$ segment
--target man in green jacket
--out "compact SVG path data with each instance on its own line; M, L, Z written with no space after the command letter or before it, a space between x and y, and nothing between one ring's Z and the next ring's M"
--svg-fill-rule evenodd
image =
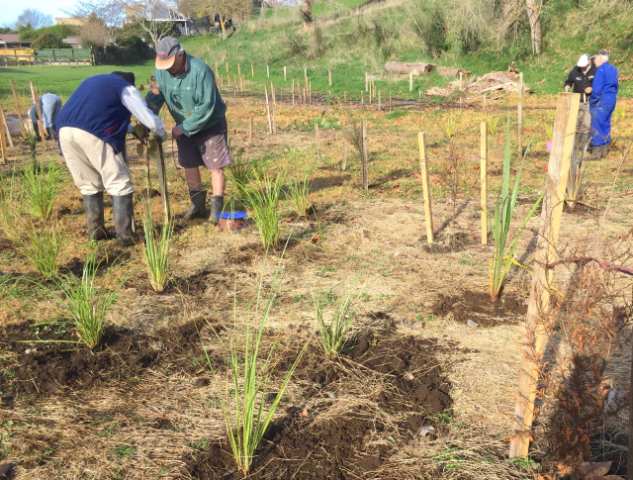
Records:
M206 217L206 191L202 189L201 177L199 167L206 166L211 172L212 188L210 222L217 225L219 221L218 216L223 210L223 200L225 181L223 168L232 163L232 159L228 149L227 138L226 106L216 85L214 73L205 62L186 53L176 38L165 37L158 43L153 85L145 100L153 113L157 113L165 102L176 124L172 131L172 136L176 139L179 163L185 170L185 176L190 193L191 205L188 211L182 217L186 219L201 218Z

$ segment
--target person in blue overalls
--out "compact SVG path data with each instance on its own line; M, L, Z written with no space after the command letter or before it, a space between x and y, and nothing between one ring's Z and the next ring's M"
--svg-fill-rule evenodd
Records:
M611 140L610 132L611 128L611 119L616 103L616 96L619 90L618 77L618 72L616 68L609 63L609 52L606 50L599 50L594 57L594 63L597 67L593 82L590 102L591 124L591 135L592 153L588 160L592 161L596 161L607 157Z

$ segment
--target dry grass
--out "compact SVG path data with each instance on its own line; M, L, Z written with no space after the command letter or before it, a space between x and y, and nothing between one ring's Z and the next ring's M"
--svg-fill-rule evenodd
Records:
M416 137L420 124L428 127L430 156L437 159L445 154L442 113L411 114L389 121L381 114L365 112L369 123L370 183L378 183L366 197L359 193L360 174L357 163L350 160L349 172L336 171L341 158L342 131L323 130L322 145L326 167L311 176L311 200L317 207L317 220L299 221L293 235L299 242L285 255L286 280L279 307L272 313L267 340L292 348L317 328L310 296L315 286L326 292L362 270L370 282L359 305L356 332L367 328L380 329L393 320L397 333L455 343L439 360L452 386L452 418L438 440L416 439L382 467L381 476L397 470L406 478L420 478L422 465L437 469L434 478L495 479L525 478L527 472L505 461L517 383L519 329L513 325L471 329L449 317L429 319L437 294L457 294L465 290L487 291L488 263L493 248L479 246L478 200L466 200L477 195L476 183L457 199L456 230L471 235L474 241L463 250L439 254L425 252L424 222L420 183L413 174L418 169ZM0 409L0 434L8 461L18 461L20 479L131 478L186 478L183 456L199 451L194 445L226 437L220 400L225 388L225 376L207 373L203 366L189 374L181 366L198 360L185 353L170 356L169 364L147 369L139 383L106 383L87 390L47 398L17 399L13 410ZM193 319L204 319L230 326L234 293L246 301L256 295L256 277L264 257L255 229L235 234L216 231L201 225L188 225L175 236L174 265L184 294L153 295L140 272L122 293L107 322L150 334L163 326L175 329ZM262 151L273 152L282 162L291 149L296 165L315 165L312 128L283 130L321 116L322 106L278 107L277 119L280 135L268 137L264 105L249 100L228 98L231 143L246 157L256 158ZM324 422L359 404L380 420L395 439L393 425L399 418L380 411L372 399L385 379L350 362L331 366L344 369L353 381L331 387L346 392L326 407L318 398L302 404L305 385L299 378L289 384L289 401L318 412L313 421ZM539 135L526 164L523 197L532 198L542 186L547 158L540 112L528 110L539 102L526 100L526 136ZM62 266L85 252L80 195L67 181L56 210L67 211L58 222L75 234L60 256ZM37 303L19 295L1 299L3 325L25 319L40 321L58 314L50 302ZM595 216L590 212L563 216L561 239L582 239L589 251L599 252L603 238L597 233ZM593 165L586 203L604 202L619 160L613 153L605 163ZM607 229L613 237L628 230L632 206L625 177L611 206ZM472 123L459 122L457 140L463 144L465 158L478 156L478 122L501 112L472 112ZM435 225L450 229L454 209L438 181L433 182ZM166 143L173 210L185 209L188 202L186 187L171 162L171 142ZM610 380L614 389L629 389L630 347L614 360ZM33 270L3 244L0 251L0 272L28 273ZM515 270L505 290L524 299L528 296L529 278ZM117 279L143 264L140 250L135 246L129 259L117 263ZM533 217L520 239L519 256L531 245L539 219ZM491 171L500 166L502 137L491 136ZM201 331L204 342L219 359L227 356L210 331ZM192 296L184 288L200 272L208 272L204 287ZM131 169L137 185L144 185L144 164L132 154ZM348 127L359 111L332 110L326 115L337 116ZM608 427L620 431L629 420L625 411L609 420ZM615 124L616 146L632 130L623 122ZM247 142L249 116L255 115L255 142ZM413 330L402 319L412 320L425 318L423 329ZM169 418L172 429L154 429L158 419ZM201 375L211 380L207 387L191 388ZM117 448L129 444L132 455L116 457ZM532 205L527 202L518 206L517 218L522 218ZM490 175L491 198L501 178ZM162 214L157 198L152 204L156 219ZM371 439L375 446L386 441L387 434ZM279 253L273 252L268 265L275 265ZM569 277L562 273L554 278L564 284ZM292 223L285 223L282 238L289 233ZM321 235L320 243L309 242L314 234ZM106 223L111 225L111 214L106 208ZM158 342L151 347L161 351L165 347Z

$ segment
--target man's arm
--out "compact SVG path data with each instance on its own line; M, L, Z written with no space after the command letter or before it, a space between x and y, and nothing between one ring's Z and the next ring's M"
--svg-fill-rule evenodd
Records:
M121 100L123 104L139 121L153 132L166 139L166 134L163 127L163 122L150 110L140 94L134 86L130 85L123 90Z
M574 84L575 80L575 76L574 74L576 70L575 66L570 72L564 84L565 89L571 88Z
M604 86L604 69L598 68L595 74L592 85L592 89L590 101L590 106L595 106L599 101L602 95L602 91Z
M215 109L217 97L216 92L214 75L210 68L206 68L200 73L196 83L195 98L196 105L191 115L178 127L183 134L190 136L201 131L213 114Z

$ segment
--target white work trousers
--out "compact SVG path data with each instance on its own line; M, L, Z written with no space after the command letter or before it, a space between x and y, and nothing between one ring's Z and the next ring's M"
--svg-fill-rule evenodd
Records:
M92 195L105 190L111 195L115 196L126 195L134 192L129 170L122 153L116 154L112 146L86 131L72 127L62 127L59 132L59 143L65 160L75 184L80 190L82 195Z

